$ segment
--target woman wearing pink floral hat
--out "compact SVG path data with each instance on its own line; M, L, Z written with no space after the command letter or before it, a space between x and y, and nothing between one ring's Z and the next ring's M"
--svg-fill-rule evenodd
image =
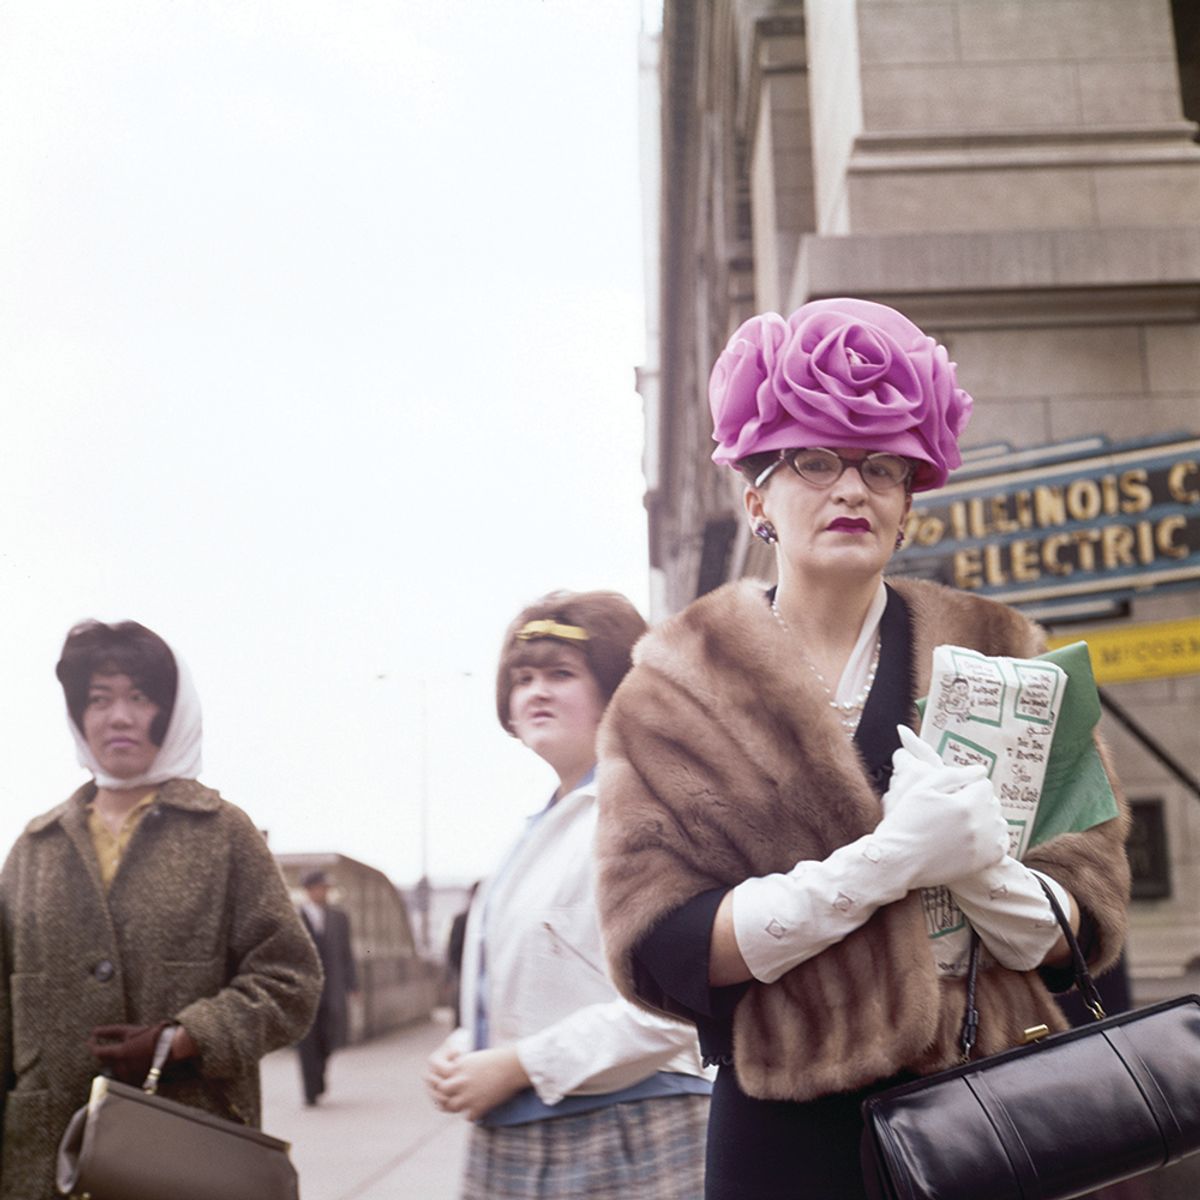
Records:
M1050 990L1067 986L1070 974L1055 970L1066 950L1039 880L1045 880L1077 927L1089 960L1100 969L1116 960L1124 934L1128 878L1124 816L1040 843L1021 863L1008 856L1007 828L983 768L946 765L914 735L916 699L928 691L934 645L951 642L990 655L1031 656L1044 648L1038 627L1002 604L916 580L883 581L915 492L941 486L960 461L957 442L972 407L944 348L891 307L854 299L812 301L788 317L763 313L736 330L709 381L717 462L743 474L745 511L754 534L775 548L778 584L738 581L707 595L644 637L600 732L598 894L610 967L620 989L638 1004L694 1022L707 1061L720 1066L712 1100L707 1155L707 1197L846 1199L864 1195L858 1159L861 1101L872 1091L955 1063L966 981L940 969L931 950L921 891L945 884L978 898L967 882L987 871L993 884L967 912L986 949L978 990L980 1055L1012 1046L1029 1025L1064 1027Z

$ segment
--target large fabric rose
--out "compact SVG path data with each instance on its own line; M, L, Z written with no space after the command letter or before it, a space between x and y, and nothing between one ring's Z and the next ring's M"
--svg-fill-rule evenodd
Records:
M773 382L777 355L790 333L787 322L778 313L768 312L748 319L735 331L711 372L708 393L714 425L713 437L721 444L713 456L715 462L731 464L753 452L755 444L779 423L780 409Z
M894 309L857 298L809 302L785 321L776 313L763 314L741 325L715 366L709 388L718 448L713 461L732 464L752 453L799 446L858 447L901 454L918 462L913 485L918 490L940 486L961 460L956 443L970 413L972 398L956 385L955 368L943 347Z
M973 399L967 392L957 387L955 364L950 361L945 347L927 338L930 345L930 354L913 356L913 361L921 381L922 390L930 397L929 416L913 431L922 441L928 452L927 461L931 469L923 474L935 480L923 483L919 469L916 485L920 490L942 486L949 472L961 464L958 440L966 426L973 406Z

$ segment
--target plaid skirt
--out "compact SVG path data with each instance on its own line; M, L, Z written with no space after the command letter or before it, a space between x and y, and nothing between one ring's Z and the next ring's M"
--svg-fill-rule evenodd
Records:
M461 1200L702 1200L704 1193L704 1160L709 1098L703 1095L681 1095L621 1103L586 1113L497 1128L474 1126L470 1138Z

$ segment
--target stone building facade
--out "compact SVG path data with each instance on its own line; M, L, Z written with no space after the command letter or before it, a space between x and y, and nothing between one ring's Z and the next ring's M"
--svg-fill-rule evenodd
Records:
M959 582L1019 603L1064 638L1174 627L1200 652L1200 283L1200 20L1183 0L666 0L652 96L654 130L650 350L641 383L647 422L646 476L655 616L663 616L731 577L772 574L769 552L750 538L734 473L712 467L707 372L734 327L757 310L790 311L810 298L854 295L893 304L946 344L977 404L965 441L992 482L1022 465L1008 499L1033 523L1032 496L1063 499L1073 467L1061 466L1057 484L1037 483L1039 465L1072 454L1089 481L1070 493L1084 511L1063 516L1065 533L1037 544L1006 531L1004 568L987 526L959 561ZM1171 669L1104 685L1105 694L1132 723L1103 718L1127 791L1141 805L1142 898L1135 900L1129 963L1142 996L1200 968L1200 742L1196 734L1200 676ZM1148 492L1136 442L1163 443L1161 526L1133 519ZM929 522L914 526L910 565L920 559ZM1125 519L1129 533L1104 533L1106 517Z

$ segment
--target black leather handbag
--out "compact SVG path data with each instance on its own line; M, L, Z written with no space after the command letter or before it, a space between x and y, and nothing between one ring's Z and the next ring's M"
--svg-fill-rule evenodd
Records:
M968 1062L978 1022L974 996L979 952L977 935L973 940L963 1035L964 1065L874 1095L863 1102L864 1129L861 1147L864 1183L871 1200L1065 1200L1169 1164L1200 1150L1200 996L1191 995L1106 1018L1080 948L1053 896L1046 891L1071 948L1077 984L1096 1022L974 1062Z

